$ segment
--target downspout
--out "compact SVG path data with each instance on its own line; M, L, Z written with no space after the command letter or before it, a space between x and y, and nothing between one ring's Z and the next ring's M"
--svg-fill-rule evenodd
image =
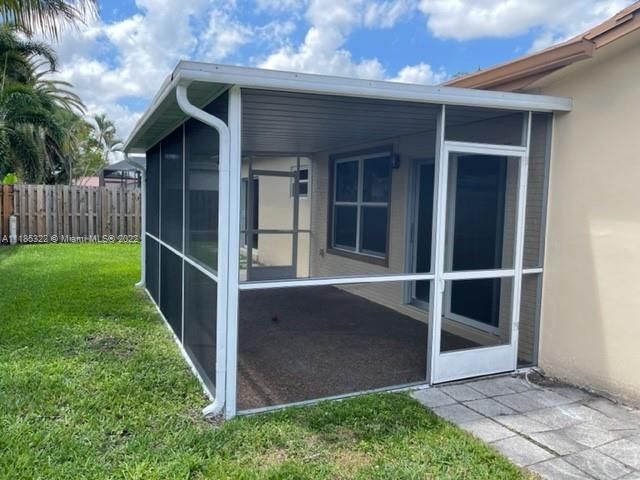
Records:
M141 173L141 198L140 202L141 216L141 226L140 241L141 245L140 258L140 279L134 286L138 288L144 288L146 285L146 166L132 160L130 160L128 154L125 152L125 158L131 165L135 165Z
M216 356L215 397L214 402L203 409L203 415L208 416L214 416L221 413L225 403L226 385L226 348L227 326L227 299L228 268L229 256L224 254L228 249L228 235L219 235L218 242L218 251L224 253L218 256L218 280L217 284L218 292L223 291L223 295L218 294L218 305L216 317ZM230 137L228 125L220 119L196 107L188 101L187 88L190 82L180 82L176 88L176 99L181 110L187 115L215 129L219 136L219 207L218 232L228 232L229 192Z

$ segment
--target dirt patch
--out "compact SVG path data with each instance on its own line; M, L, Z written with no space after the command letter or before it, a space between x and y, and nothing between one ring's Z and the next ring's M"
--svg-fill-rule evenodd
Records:
M533 371L526 374L525 379L534 384L542 387L549 388L571 387L573 386L563 382L556 378L546 376L539 372Z
M88 335L85 339L90 349L103 353L111 353L123 357L128 357L134 352L134 346L132 345L123 338L106 334Z

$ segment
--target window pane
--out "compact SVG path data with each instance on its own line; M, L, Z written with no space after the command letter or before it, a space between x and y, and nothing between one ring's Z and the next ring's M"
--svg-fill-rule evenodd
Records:
M299 172L299 179L302 180L308 180L308 169L300 169Z
M185 296L184 335L183 344L193 363L205 381L210 390L214 391L215 383L216 337L217 283L189 264L185 262Z
M155 236L159 236L159 231L160 179L160 149L159 144L147 151L146 156L147 169L146 178L146 231Z
M217 271L218 233L218 188L219 183L218 164L218 134L214 129L198 121L190 120L185 124L186 156L186 185L187 191L186 204L186 254L202 262L213 270Z
M334 246L345 247L355 249L356 245L357 219L357 207L353 206L336 206L334 212Z
M308 194L308 183L304 182L306 183L299 183L299 195L302 196L307 196Z
M165 247L161 247L161 255L160 296L160 308L164 316L177 337L181 340L182 320L182 259Z
M363 202L389 202L389 197L390 185L391 165L389 157L381 157L381 158L364 159L363 184Z
M361 251L364 253L371 253L382 256L386 255L387 247L387 221L388 211L387 207L369 207L363 206L361 216Z
M358 161L350 161L346 162L340 162L336 164L336 201L353 202L357 201L358 196L357 192L358 184Z
M183 130L181 126L162 141L161 148L161 213L161 239L177 249L182 251L183 207Z

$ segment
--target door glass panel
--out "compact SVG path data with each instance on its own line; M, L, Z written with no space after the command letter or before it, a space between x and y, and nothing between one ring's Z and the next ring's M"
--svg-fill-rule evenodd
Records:
M509 344L511 339L513 281L512 277L502 278L462 280L446 281L445 285L441 333L441 352L504 345Z
M517 220L517 199L519 158L505 156L452 153L449 158L445 258L445 271L462 271L504 269L513 268L516 224Z

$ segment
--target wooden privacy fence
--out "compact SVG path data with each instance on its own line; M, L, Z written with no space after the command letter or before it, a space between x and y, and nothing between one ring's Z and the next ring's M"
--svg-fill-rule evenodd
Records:
M54 185L30 185L21 184L12 186L0 186L0 240L4 235L9 236L9 215L14 214L17 219L17 233L19 242L28 242L51 241L53 236L59 241L73 241L69 237L92 240L107 237L115 237L110 240L134 240L135 235L139 239L141 231L141 196L140 189Z

